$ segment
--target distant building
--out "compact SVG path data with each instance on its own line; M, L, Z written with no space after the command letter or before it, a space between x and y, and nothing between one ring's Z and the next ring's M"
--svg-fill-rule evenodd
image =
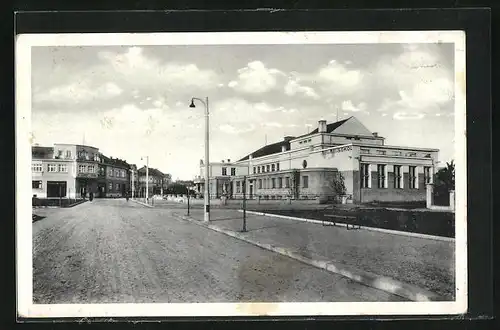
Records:
M78 198L93 193L96 198L103 197L123 197L131 188L131 165L123 160L105 156L96 147L71 144L54 144L54 147L32 146L32 194L40 198Z
M323 120L319 120L317 128L309 133L296 137L289 136L278 142L261 147L235 162L227 161L209 163L209 189L211 198L218 198L225 194L231 198L241 198L243 194L243 181L246 177L246 198L282 199L288 197L299 199L327 198L333 195L332 180L342 174L348 200L355 203L375 201L425 201L426 197L425 185L432 181L439 150L435 149L385 145L385 139L376 133L369 131L355 116L350 118L329 124ZM195 180L196 190L203 195L204 189L204 165L200 161L200 174Z
M73 198L82 196L91 192L97 192L98 166L100 158L99 149L94 147L88 146L69 144L54 144L54 147L48 147L32 146L32 193L40 198L47 198L66 197Z
M101 154L100 158L98 180L98 188L97 197L125 197L126 193L131 189L131 175L130 171L131 165L123 160L105 156Z
M149 181L148 186L149 196L156 195L161 195L166 190L168 186L171 182L171 174L165 174L159 170L155 168L149 167L148 170ZM138 178L138 196L142 197L146 196L146 166L144 166L137 170Z

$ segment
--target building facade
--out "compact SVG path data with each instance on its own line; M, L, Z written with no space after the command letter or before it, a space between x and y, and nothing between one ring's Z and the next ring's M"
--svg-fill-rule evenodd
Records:
M168 185L171 181L171 175L162 173L160 170L150 167L148 169L148 197L155 195L163 195L164 191L166 191ZM137 170L138 182L138 186L137 197L146 197L146 166L144 166Z
M285 198L302 199L327 199L334 195L333 181L342 178L346 189L346 197L349 202L360 203L376 201L426 201L426 183L431 183L438 157L439 150L435 149L385 145L385 138L368 130L355 116L350 118L329 124L323 120L319 121L316 129L309 133L296 137L289 136L276 143L264 146L235 162L211 163L209 189L211 198L218 198L225 194L230 198L243 198L243 187L247 198L281 199ZM200 175L195 181L197 189L202 195L204 187L204 166L200 163Z
M80 198L84 196L88 197L91 192L97 198L124 197L126 193L130 192L132 181L132 171L137 168L123 160L105 156L96 147L70 144L54 144L54 147L32 146L32 194L39 198ZM138 179L135 186L138 187Z
M131 165L123 160L101 155L99 167L98 182L98 189L97 196L102 198L106 197L110 198L117 197L125 197L131 188L131 172L130 174Z
M83 196L88 193L97 191L97 182L99 157L99 152L98 148L89 146L66 144L55 144L54 147L44 147L36 146L32 147L32 194L39 198L75 198Z

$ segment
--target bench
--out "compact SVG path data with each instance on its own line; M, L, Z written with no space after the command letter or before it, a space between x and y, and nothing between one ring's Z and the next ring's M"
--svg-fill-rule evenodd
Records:
M352 229L359 229L362 227L358 224L357 219L357 217L353 216L347 216L331 214L326 214L323 216L328 217L333 219L331 220L323 220L322 223L324 227L326 224L330 224L336 227L337 223L343 223L347 226L346 227L347 230Z

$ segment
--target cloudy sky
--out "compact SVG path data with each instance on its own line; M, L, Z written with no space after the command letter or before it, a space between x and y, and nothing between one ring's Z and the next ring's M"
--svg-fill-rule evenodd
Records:
M236 160L264 144L281 140L283 136L303 134L316 127L318 120L325 119L330 122L354 115L371 130L386 138L386 144L439 148L441 161L453 159L454 123L454 78L453 44L435 44L265 45L146 46L134 47L101 46L75 47L32 47L32 121L33 143L49 146L55 143L83 143L95 146L107 155L124 159L142 166L141 156L150 155L150 166L172 174L173 178L190 179L199 172L199 160L204 157L204 112L201 103L194 110L188 106L192 96L203 98L208 95L210 104L211 160L231 159Z

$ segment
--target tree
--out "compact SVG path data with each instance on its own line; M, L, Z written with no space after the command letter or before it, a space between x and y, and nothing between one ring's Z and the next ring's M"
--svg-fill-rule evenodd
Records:
M434 187L434 202L438 205L448 205L449 201L449 194L450 190L455 190L455 165L453 161L449 163L447 162L445 167L441 169L435 174Z
M298 199L299 197L300 174L299 170L294 169L291 173L289 180L288 194L290 198Z
M442 188L441 187L447 190L447 191L454 190L455 190L455 165L453 160L449 163L447 162L445 167L441 169L436 173L435 178L435 187L438 188Z
M338 197L345 196L346 192L345 179L342 173L338 172L334 173L333 174L328 182L329 188L331 192L331 196L333 200L338 200Z

